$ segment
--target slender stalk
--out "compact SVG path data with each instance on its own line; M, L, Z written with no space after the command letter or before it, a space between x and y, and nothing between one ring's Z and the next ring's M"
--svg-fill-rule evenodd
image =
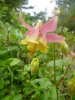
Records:
M64 71L64 66L62 66L62 74ZM63 59L63 52L62 54L62 61Z
M58 89L58 87L56 79L56 69L55 58L56 60L55 55L55 42L54 44L54 78L56 90L57 98L57 100L59 100Z
M10 71L11 79L11 90L12 92L13 80L13 72L12 72L10 67L8 67L9 73Z
M69 69L69 65L66 69L66 70L61 78L58 83L59 86L60 82L61 82L65 79L64 78L66 75Z

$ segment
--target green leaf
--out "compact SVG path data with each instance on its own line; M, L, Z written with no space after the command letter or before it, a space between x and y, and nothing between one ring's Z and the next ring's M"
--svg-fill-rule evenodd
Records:
M56 67L57 66L62 66L63 64L63 60L61 59L57 60L55 62ZM51 61L47 64L48 68L49 66L53 67L54 65L54 61L53 60Z
M16 94L10 97L12 98L9 100L22 100L22 95L20 94Z
M67 66L71 64L71 61L67 60L66 60L58 59L60 60L55 60L55 66L61 67L62 66ZM52 60L53 61L48 62L47 66L49 67L53 67L54 65L54 61Z
M6 54L7 53L11 51L17 50L20 49L16 46L10 46L5 50L0 50L0 55Z
M20 59L16 58L11 58L12 61L10 62L10 66L13 66L18 64L22 61Z
M50 80L46 78L42 78L40 79L36 79L31 81L31 84L36 88L37 87L37 83L38 83L41 85L37 88L41 89L44 89L51 88L51 84L52 85L50 81L48 81Z
M50 100L56 100L57 96L56 93L56 89L53 85L51 92L51 97L52 99Z
M0 88L1 90L4 86L4 81L1 77L0 82Z
M9 95L8 95L4 97L3 100L10 100L11 96Z

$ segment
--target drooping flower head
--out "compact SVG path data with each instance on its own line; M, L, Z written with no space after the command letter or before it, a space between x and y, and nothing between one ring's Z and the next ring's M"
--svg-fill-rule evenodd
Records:
M22 25L24 25L28 30L29 31L24 34L26 34L26 38L22 40L21 41L22 46L23 45L27 45L28 50L33 54L34 52L38 50L43 53L47 53L48 49L47 43L50 42L54 43L52 42L57 43L63 43L65 39L64 38L63 36L58 35L54 33L50 34L52 33L48 34L46 33L51 32L55 32L57 25L58 21L58 17L56 16L54 17L49 21L44 24L39 23L34 27L31 26L27 24L26 23L22 18L22 16L20 16L19 19L21 21Z

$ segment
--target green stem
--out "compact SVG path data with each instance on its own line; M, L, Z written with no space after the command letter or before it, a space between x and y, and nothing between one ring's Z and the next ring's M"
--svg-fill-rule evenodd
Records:
M8 67L9 73L10 71L11 79L11 90L12 92L13 80L13 72L12 72L10 67Z
M58 86L64 79L64 78L66 75L70 67L68 66L66 69L66 70L61 78L58 83Z
M62 66L62 74L64 71L64 66ZM62 61L63 59L63 52L62 54Z
M54 78L56 90L57 98L57 100L59 100L58 89L58 87L56 79L56 69L55 58L56 60L55 55L55 42L54 44Z

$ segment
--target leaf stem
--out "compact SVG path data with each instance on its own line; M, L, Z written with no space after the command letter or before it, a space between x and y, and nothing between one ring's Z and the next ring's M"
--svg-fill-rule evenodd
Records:
M10 67L8 67L9 73L10 71L11 79L11 90L12 92L13 80L13 72L12 72Z
M56 69L55 58L56 60L55 53L55 42L54 44L54 78L56 90L57 98L57 100L59 100L58 89L58 87L56 79Z

